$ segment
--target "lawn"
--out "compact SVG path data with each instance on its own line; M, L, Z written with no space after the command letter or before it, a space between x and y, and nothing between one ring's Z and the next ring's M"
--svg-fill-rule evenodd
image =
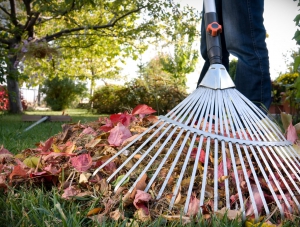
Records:
M88 212L99 205L99 197L79 198L71 200L65 200L60 197L61 193L60 189L46 186L42 187L35 185L28 185L15 188L11 188L6 192L0 190L0 226L62 226L66 227L73 226L164 226L183 226L182 222L180 221L167 221L163 218L154 220L151 222L143 223L131 222L127 220L123 220L118 222L107 220L99 224L86 216ZM0 114L0 146L2 145L7 149L14 154L19 154L23 149L34 147L36 143L46 140L61 131L61 125L66 122L44 122L25 132L23 131L34 122L21 122L21 115L14 115ZM229 220L226 215L222 218L218 218L214 216L208 219L203 216L199 216L194 222L184 225L185 226L230 226L235 227L239 226L254 227L260 226L269 227L266 225L246 225L242 222L237 220ZM64 112L72 117L72 123L80 122L84 123L97 120L100 115L94 115L84 110L71 109ZM25 114L40 115L58 115L62 114L61 112L41 111L29 112ZM300 222L297 221L293 222L287 221L281 226L300 226ZM128 218L134 218L129 213Z

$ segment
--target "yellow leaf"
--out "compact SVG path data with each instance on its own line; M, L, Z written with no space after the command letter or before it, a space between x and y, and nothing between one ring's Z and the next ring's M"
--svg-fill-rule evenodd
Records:
M38 164L39 160L39 158L37 157L30 157L26 158L23 162L27 167L32 168L36 168Z
M54 144L52 144L52 148L55 153L59 153L62 151Z

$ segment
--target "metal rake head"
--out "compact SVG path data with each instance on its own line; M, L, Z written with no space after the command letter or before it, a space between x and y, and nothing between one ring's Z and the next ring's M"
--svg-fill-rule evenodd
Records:
M94 174L118 157L123 161L116 171L107 179L108 183L120 175L124 176L115 186L116 191L128 177L134 179L128 192L132 192L140 180L147 174L147 185L144 191L150 191L155 195L157 203L162 200L168 200L170 209L179 209L183 206L184 213L189 215L189 206L192 200L197 201L202 211L208 207L215 211L225 207L229 209L240 209L244 218L248 215L254 215L257 220L260 215L266 215L278 208L283 219L285 214L298 212L300 208L299 185L300 178L299 167L299 157L292 144L285 139L277 126L256 106L234 88L216 89L201 87L196 90L165 116L160 116L159 120L97 169Z

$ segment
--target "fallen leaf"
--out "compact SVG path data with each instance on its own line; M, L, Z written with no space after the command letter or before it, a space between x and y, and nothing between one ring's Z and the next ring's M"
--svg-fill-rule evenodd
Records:
M47 152L52 146L53 140L54 142L54 137L50 137L45 143L46 144L42 145L42 152Z
M200 205L200 200L195 197L197 196L193 195L192 195L190 199L190 202L189 203L187 215L190 216L194 216L198 214Z
M23 162L27 167L32 168L36 168L39 162L40 157L39 159L39 157L36 157L32 156L34 157L29 157L24 160Z
M133 219L128 219L128 222L126 223L126 227L139 227L139 223Z
M79 184L83 183L87 183L88 181L88 180L92 174L90 173L81 173L79 179Z
M138 210L141 209L144 211L139 214L142 216L147 215L145 216L149 215L149 211L147 205L147 204L152 198L150 194L146 192L139 190L138 189L134 199L133 204Z
M93 128L89 127L88 127L84 129L79 136L79 137L85 135L91 135L96 136L97 134Z
M100 129L101 130L105 132L109 132L114 126L111 120L107 118L105 119L106 123L106 124L101 126Z
M11 181L15 176L19 177L24 178L27 176L27 171L20 166L21 165L17 165L15 166L14 166L13 170L10 175L9 178Z
M64 199L68 199L67 200L75 196L80 193L80 191L77 187L73 186L69 186L69 187L65 189L61 197Z
M281 119L283 126L284 130L286 131L288 127L292 121L292 115L288 114L284 112L281 112Z
M110 218L116 221L120 219L124 219L125 217L124 218L124 214L122 211L121 213L119 209L115 209L117 210L110 212L109 217L110 215Z
M0 163L4 162L4 160L12 159L13 157L12 153L8 151L8 150L3 147L3 144L0 149Z
M127 113L128 112L123 112L125 113L118 114L114 114L110 115L110 119L112 123L116 124L120 123L126 127L128 127L130 124L133 116L132 115Z
M125 175L119 175L121 176L117 176L119 177L114 181L112 183L113 186L115 186L123 179ZM124 184L128 183L130 178L128 176L122 183L120 186L124 185Z
M98 207L96 208L95 208L91 210L87 213L87 216L90 216L95 215L101 212L101 210L102 212L104 208Z
M295 125L294 126L296 130L297 134L300 134L300 122Z
M137 183L135 187L130 195L130 198L133 199L134 199L136 194L137 190L141 190L141 191L145 189L147 185L146 183L147 175L148 174L144 174L142 177Z
M297 141L298 137L295 127L291 124L293 123L291 122L287 129L287 140L293 143L295 143Z
M151 114L157 112L149 106L145 105L146 104L142 104L137 106L133 109L132 114L132 115L143 114Z
M242 212L239 210L231 210L225 207L224 207L220 210L215 211L216 216L220 218L221 220L226 214L226 217L230 220L235 220L233 219L241 220L241 216Z
M78 171L80 172L84 172L86 171L91 167L92 163L92 159L90 155L88 154L82 154L75 157L71 158L71 162L73 167Z
M131 137L132 136L130 130L123 125L124 124L118 123L117 126L116 126L112 129L108 138L108 141L110 145L119 146L127 139Z
M140 208L142 209L139 209L135 212L134 217L139 220L143 222L151 221L151 217L149 211L147 211L148 209L147 210Z
M252 190L258 214L260 214L262 210L263 206L263 204L260 194L256 185L252 184L251 186L251 190ZM246 207L246 216L249 216L254 214L254 208L252 202L251 205L248 207Z

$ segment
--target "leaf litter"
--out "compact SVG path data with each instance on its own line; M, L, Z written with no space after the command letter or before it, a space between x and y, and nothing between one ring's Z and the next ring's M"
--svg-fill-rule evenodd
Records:
M0 188L7 190L12 186L29 183L34 183L38 185L44 183L60 189L61 197L67 200L89 197L99 198L98 207L91 208L87 215L91 219L101 222L108 219L116 220L130 218L133 225L138 225L132 218L143 222L153 220L160 216L170 221L181 220L186 224L201 211L205 218L209 219L213 214L219 217L226 215L230 220L241 218L243 209L237 205L239 187L243 191L244 208L247 226L258 226L252 212L257 209L261 217L260 222L267 226L280 226L280 219L271 224L270 220L262 220L266 215L263 210L263 204L256 184L251 184L251 190L254 196L255 206L250 202L246 180L241 167L241 159L231 160L228 148L226 148L225 158L220 149L217 169L218 179L218 210L213 211L215 162L212 154L208 154L202 149L197 149L197 143L203 142L202 148L209 146L215 142L196 137L196 142L190 153L187 167L176 195L175 186L179 176L189 148L184 148L177 165L171 169L171 165L176 157L176 152L167 153L174 143L168 142L151 166L130 191L131 187L156 153L150 153L122 183L118 189L114 190L116 185L122 180L126 174L141 158L143 154L161 134L159 133L148 142L146 146L129 161L125 166L111 181L107 183L107 178L116 171L135 150L138 146L146 141L149 137L143 137L103 168L92 178L92 173L121 149L156 122L158 118L150 114L156 111L145 105L139 105L130 113L126 112L112 115L108 118L101 117L98 121L87 123L66 124L62 126L62 132L49 138L47 141L38 143L36 148L29 148L14 156L1 145L0 150ZM283 116L286 129L287 139L294 143L295 150L299 151L299 140L296 127L292 125L289 116ZM276 212L276 205L263 177L258 172L258 178L270 210ZM197 165L197 171L188 204L187 216L181 214L188 196L187 192L190 184L193 168L195 161ZM201 207L199 197L204 177L206 178L205 197L206 199ZM168 132L153 148L160 149L167 136L176 137L180 132L176 131L173 136ZM151 184L148 191L144 191L148 184L150 179L162 163L165 164L159 170L157 178ZM230 207L226 206L225 180L230 187ZM290 204L295 204L294 213L297 209L296 205L282 183L278 180ZM283 203L283 208L288 219L294 218L289 209ZM275 182L270 178L270 182L280 201L282 196L278 193ZM160 198L156 199L160 189L163 184L167 185ZM181 136L173 150L178 150L184 138ZM203 176L203 171L206 160L208 164L207 176ZM233 166L235 162L239 178L235 179ZM247 177L254 183L253 174L248 170ZM174 196L174 206L171 211L168 206ZM187 144L191 143L190 137ZM246 164L247 169L251 168Z

